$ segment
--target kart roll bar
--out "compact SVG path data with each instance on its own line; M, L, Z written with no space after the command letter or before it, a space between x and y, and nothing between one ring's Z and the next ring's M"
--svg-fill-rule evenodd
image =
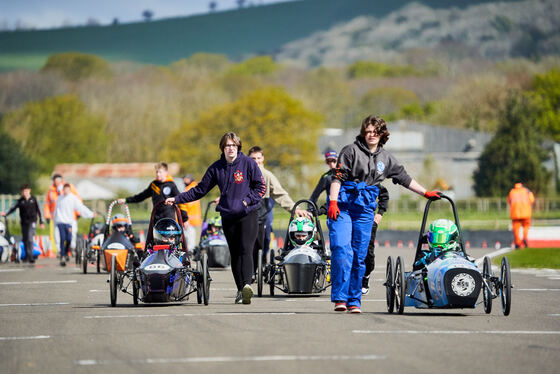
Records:
M290 224L293 219L295 215L295 211L297 207L301 204L306 203L312 208L311 212L313 216L315 226L320 236L319 243L321 248L325 249L324 235L322 230L320 221L318 217L319 213L318 209L316 205L313 201L307 199L303 199L297 201L294 205L291 211L289 222ZM286 237L285 237L283 250L284 252L288 250L289 240L289 226L286 232Z
M426 204L425 208L418 241L416 252L415 261L418 259L422 249L422 245L424 242L425 234L425 228L429 211L429 208L432 202L437 199L430 198ZM457 226L458 234L458 242L462 251L466 257L467 255L463 240L463 236L459 221L456 207L452 199L448 196L440 192L439 196L443 199L447 200L451 204L454 216L455 224Z

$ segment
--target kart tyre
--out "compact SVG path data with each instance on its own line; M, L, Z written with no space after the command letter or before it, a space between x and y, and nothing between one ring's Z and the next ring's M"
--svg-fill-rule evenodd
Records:
M493 276L492 271L492 267L490 259L488 256L485 256L483 262L483 269L482 273L483 279L483 296L484 310L486 314L491 313L492 307L492 289L491 291L492 284L491 277Z
M84 274L87 274L88 260L87 256L88 250L86 247L82 252L80 258L81 256L81 261L82 269Z
M210 292L210 280L208 264L208 256L206 252L203 252L202 255L201 259L202 283L202 288L203 292L202 293L204 305L208 305L209 304Z
M117 287L118 279L117 281L116 262L116 257L112 255L111 261L110 282L110 294L111 306L114 307L116 306L117 294Z
M270 249L270 260L268 270L268 274L269 292L271 296L274 296L275 286L275 253L273 249Z
M134 305L138 305L139 295L139 289L138 282L137 280L133 280L132 284L133 288L133 301Z
M386 289L386 293L387 309L388 313L393 313L395 304L395 291L393 282L394 276L394 260L390 255L387 259L386 270L386 284L385 282Z
M398 314L403 314L404 310L405 294L405 289L404 266L404 262L401 256L398 256L395 267L394 280L394 285L395 293L394 291L395 301L395 307Z
M100 250L96 250L96 267L97 273L100 273L100 269L101 265L100 263L101 259L100 257L101 255Z
M257 295L258 297L262 297L263 285L263 263L262 265L263 250L259 248L257 255L257 271L256 275L257 281Z
M507 317L510 313L511 305L511 277L510 266L509 261L507 257L503 257L501 262L500 281L501 286L500 293L503 314Z

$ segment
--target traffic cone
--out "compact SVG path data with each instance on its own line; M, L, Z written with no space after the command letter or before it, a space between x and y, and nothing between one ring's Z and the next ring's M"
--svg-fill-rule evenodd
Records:
M397 248L403 248L403 244L402 240L398 240L397 244Z
M482 243L482 248L485 249L487 248L487 243L485 239Z
M390 243L389 240L386 240L384 244L385 249L386 248L390 247Z

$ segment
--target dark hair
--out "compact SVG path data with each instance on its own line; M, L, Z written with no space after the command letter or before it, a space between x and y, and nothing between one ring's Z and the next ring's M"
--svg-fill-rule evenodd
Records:
M55 173L52 177L53 182L56 178L62 178L62 175L57 173L56 175Z
M68 188L66 187L70 188L72 186L68 183L65 183L63 187L64 188Z
M25 183L20 186L20 190L22 191L26 189L30 189L30 188L29 184Z
M257 146L254 146L250 148L247 155L249 156L254 153L261 153L264 157L264 153L261 147Z
M242 143L240 138L236 133L232 132L226 132L222 137L219 144L220 150L223 152L225 148L228 139L232 141L233 143L237 145L238 151L239 152L241 151L242 147Z
M379 144L382 146L388 141L390 133L387 129L387 125L385 121L381 118L377 116L369 115L363 120L360 131L360 136L365 139L365 134L367 126L374 126L375 131L380 137Z
M167 171L168 170L168 166L167 163L163 162L158 162L160 163L155 164L155 168L156 170L163 169Z

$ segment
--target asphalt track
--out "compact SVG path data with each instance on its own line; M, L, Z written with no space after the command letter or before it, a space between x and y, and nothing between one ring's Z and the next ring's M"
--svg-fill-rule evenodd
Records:
M54 259L40 259L36 266L4 264L0 266L0 373L96 373L117 371L121 373L186 372L193 373L372 373L379 372L412 373L474 372L489 373L558 373L560 368L560 271L513 271L511 280L514 284L512 310L510 317L502 316L499 300L495 299L492 314L486 315L481 306L473 310L424 311L407 307L404 316L386 313L385 290L381 285L387 255L402 255L409 269L412 255L409 249L378 248L373 291L363 299L363 315L354 315L333 312L328 292L318 297L294 297L281 294L276 297L254 298L252 305L234 305L233 279L229 270L213 271L210 306L197 305L193 298L183 304L133 306L131 296L120 294L115 309L109 306L108 274L82 274L74 265L62 269ZM478 258L490 250L472 249L469 253Z

